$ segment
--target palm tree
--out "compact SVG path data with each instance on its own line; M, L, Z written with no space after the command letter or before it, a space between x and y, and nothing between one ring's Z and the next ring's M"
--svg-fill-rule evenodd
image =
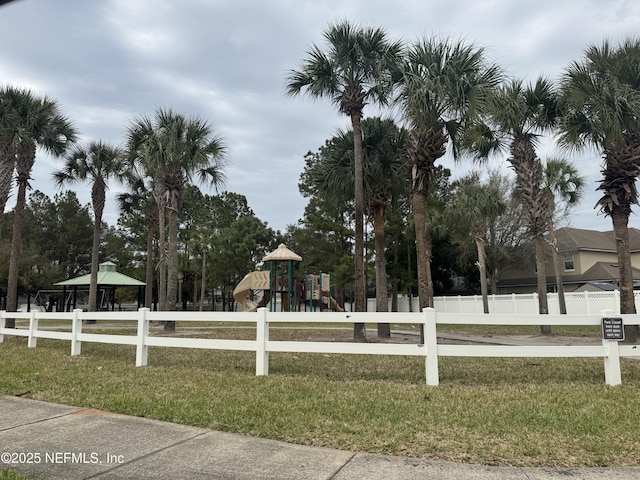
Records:
M177 301L178 275L178 217L182 192L185 186L194 179L201 182L208 181L210 185L217 189L224 184L224 161L226 154L226 148L221 138L213 134L213 126L197 117L188 118L170 110L159 109L152 120L142 118L137 124L147 126L129 137L134 152L145 150L145 155L135 157L147 175L154 180L160 203L167 210L168 228L168 267L166 296L167 300L166 310L175 310ZM166 322L165 330L175 330L175 322ZM164 218L161 212L159 218Z
M22 230L26 197L26 191L29 186L31 171L35 162L37 146L55 156L61 156L75 140L75 130L70 122L60 111L57 102L47 97L37 97L29 90L6 86L0 94L12 120L4 134L10 138L9 129L13 129L13 147L15 154L15 166L18 191L16 199L9 266L7 294L7 311L17 311L17 301L18 269L22 238Z
M97 295L98 289L97 279L99 267L100 245L102 226L102 218L106 200L106 193L110 179L120 180L124 173L124 166L122 150L100 141L92 141L84 145L78 145L66 156L64 166L53 174L56 182L59 187L66 184L89 180L91 184L91 192L92 206L94 213L94 221L88 305L88 311L92 312L98 309Z
M435 38L425 38L413 45L409 50L404 68L398 101L411 128L408 141L408 153L412 167L412 206L416 236L418 287L420 309L433 305L433 287L430 268L431 242L427 226L426 201L432 180L436 162L445 155L447 144L452 142L454 158L458 153L458 143L462 133L473 118L482 112L492 91L502 79L501 70L486 59L484 49L451 40L441 41Z
M366 203L372 220L374 235L376 282L376 312L388 312L388 293L385 248L385 216L392 198L405 188L408 173L406 169L407 165L404 156L405 130L397 127L391 119L366 118L362 121L363 139L363 177ZM331 194L336 200L353 198L354 181L353 131L340 131L323 149L323 154L320 158L326 163L318 170L317 186L319 191ZM390 337L390 324L378 324L378 337Z
M540 135L552 131L556 125L558 109L558 98L553 83L540 76L534 84L525 85L522 80L515 79L500 88L490 104L490 120L495 128L495 143L476 144L479 148L475 154L482 155L489 151L488 147L500 149L505 143L509 146L510 155L507 159L516 174L516 190L525 208L529 234L534 239L539 313L548 314L548 306L544 245L544 237L549 229L553 212L553 197L547 194L544 187L544 171L542 163L535 150ZM541 333L550 334L551 330L549 326L541 326Z
M628 221L633 205L638 203L637 179L640 174L640 38L629 38L615 47L605 40L600 46L591 45L586 50L582 59L572 62L566 69L562 83L563 113L561 124L561 143L576 149L582 149L588 146L592 147L603 154L602 179L598 187L603 193L597 204L603 214L611 218L617 247L620 284L620 312L624 314L636 313L629 246ZM639 326L626 326L625 330L627 341L635 342L640 332Z
M154 156L163 151L157 127L152 119L146 116L141 116L132 122L127 130L126 139L126 158L131 170L143 183L137 187L147 189L147 182L149 198L146 203L152 208L147 210L147 223L149 227L156 219L158 232L158 261L155 267L158 277L158 304L161 311L167 310L167 291L166 246L165 209L160 177L163 171L157 167ZM153 257L147 257L147 280L152 277L153 265ZM147 295L150 289L147 282ZM149 230L148 234L153 234Z
M136 174L133 170L129 170L124 177L125 182L129 189L129 191L119 194L117 198L121 211L135 216L139 211L144 214L146 221L146 257L145 280L146 285L145 292L145 308L152 308L153 298L154 270L154 242L155 232L158 228L158 207L155 196L153 194L153 187L148 186L144 178Z
M490 179L486 184L481 183L478 172L474 172L457 180L452 186L454 190L453 201L448 210L448 218L456 228L471 236L476 246L478 259L476 263L479 271L484 314L489 314L487 275L487 267L485 246L487 241L488 225L505 212L507 208L498 184Z
M560 314L567 314L562 275L562 266L557 239L555 233L556 215L563 215L558 210L558 201L564 202L564 214L581 200L584 189L585 177L580 175L576 167L566 159L554 158L548 159L544 167L543 186L546 195L551 198L553 215L551 215L546 240L551 247L558 297Z
M364 275L364 194L362 132L361 122L365 105L370 102L376 102L383 105L387 103L392 92L395 77L394 73L402 54L402 43L390 41L385 31L380 28L368 28L352 25L345 20L330 27L324 34L327 45L326 53L314 45L299 70L292 70L288 75L286 88L289 95L297 95L304 91L316 98L329 98L341 113L350 116L354 140L355 245L355 311L361 312L366 310ZM354 329L354 340L363 341L365 336L364 324L355 324Z

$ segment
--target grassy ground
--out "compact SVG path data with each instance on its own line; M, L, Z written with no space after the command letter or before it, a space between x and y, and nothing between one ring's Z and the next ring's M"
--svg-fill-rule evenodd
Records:
M15 472L4 470L0 470L0 480L33 480L33 477L29 477Z
M253 353L159 348L150 348L148 367L134 368L135 349L128 346L83 343L83 356L71 357L69 342L39 339L37 349L27 349L25 339L6 337L0 348L0 393L98 409L298 443L367 452L498 465L544 466L636 466L640 457L640 423L636 420L640 391L640 361L623 361L623 387L605 387L602 359L500 359L440 358L440 387L424 386L424 359L410 357L304 354L270 354L270 376L255 378L255 357ZM273 330L273 340L295 338L348 338L349 333L342 330ZM251 330L229 329L208 334L214 338L250 338ZM564 333L578 336L594 334L580 329ZM536 334L525 329L516 333Z

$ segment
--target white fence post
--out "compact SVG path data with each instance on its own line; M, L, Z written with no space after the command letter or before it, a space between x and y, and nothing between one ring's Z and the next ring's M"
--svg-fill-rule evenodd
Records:
M256 335L256 376L264 376L268 375L269 365L269 353L266 348L266 344L269 340L269 328L267 316L267 307L262 307L257 310Z
M607 385L612 386L621 385L622 381L621 378L621 374L619 350L619 346L618 341L612 340L607 340L603 339L603 345L605 348L604 367L605 371L605 381Z
M586 314L590 314L591 312L590 296L589 296L587 291L585 291L584 294L584 299L586 306Z
M6 320L5 315L6 311L2 310L1 312L0 310L0 343L3 343L4 339L4 335L2 332L2 328L3 330L6 326Z
M136 367L146 366L148 362L148 347L146 344L146 339L149 334L149 323L147 317L147 312L149 312L149 308L139 308L138 313L137 340L136 343Z
M425 358L426 384L432 386L439 386L438 360L437 341L436 318L436 313L434 308L423 308L424 320L424 333L425 349L426 353Z
M605 378L605 383L610 386L616 386L622 384L619 350L619 345L617 340L608 340L603 338L602 343L605 350L604 362ZM614 310L605 309L600 311L601 318L609 317L615 314Z
M74 309L73 312L72 322L71 349L71 355L76 356L81 354L81 341L79 340L79 336L82 330L82 321L79 314L83 311L80 309Z
M35 311L32 310L30 313L29 334L28 341L28 348L35 348L37 344L37 338L34 333L38 330L39 322L35 315Z

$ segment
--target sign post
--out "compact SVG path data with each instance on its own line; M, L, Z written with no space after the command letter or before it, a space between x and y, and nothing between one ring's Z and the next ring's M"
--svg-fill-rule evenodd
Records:
M602 317L601 323L602 327L603 345L605 349L604 365L605 371L605 381L607 385L614 386L621 384L621 375L619 351L619 341L624 340L624 330L623 319L619 317Z

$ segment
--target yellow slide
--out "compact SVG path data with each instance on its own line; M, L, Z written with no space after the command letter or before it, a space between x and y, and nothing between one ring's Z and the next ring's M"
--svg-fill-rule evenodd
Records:
M248 295L251 290L258 290L269 291L270 287L269 271L254 271L246 275L236 287L233 292L234 299L243 306L244 311L254 312L257 310L258 304L255 302L248 299Z

